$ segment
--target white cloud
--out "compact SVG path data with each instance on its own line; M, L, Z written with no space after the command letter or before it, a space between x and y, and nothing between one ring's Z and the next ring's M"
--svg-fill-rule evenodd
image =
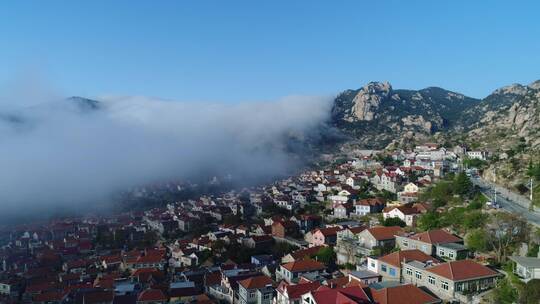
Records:
M98 204L106 199L113 191L142 184L171 179L189 178L207 170L215 169L255 178L281 173L294 163L284 150L286 135L310 132L327 119L330 111L331 98L321 97L291 96L276 101L229 104L195 103L159 100L143 97L100 97L102 108L97 111L81 111L67 101L44 102L32 107L19 107L17 112L24 118L22 124L0 119L0 203L7 214L28 211ZM9 100L3 100L0 105L18 105L12 95Z

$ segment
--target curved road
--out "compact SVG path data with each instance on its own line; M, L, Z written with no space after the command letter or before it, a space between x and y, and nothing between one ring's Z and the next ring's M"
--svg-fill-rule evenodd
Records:
M526 198L520 195L514 193L509 190L479 178L470 178L474 185L478 186L485 195L492 201L494 201L494 194L497 190L497 202L502 209L522 216L530 223L540 228L540 211L530 211L529 209L530 201Z

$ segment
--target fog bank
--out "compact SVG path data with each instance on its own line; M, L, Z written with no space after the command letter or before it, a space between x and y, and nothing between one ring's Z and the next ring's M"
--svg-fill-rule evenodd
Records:
M99 97L97 103L82 99L39 100L31 104L19 102L12 96L0 103L0 139L0 203L6 215L63 208L81 208L103 204L114 192L149 183L191 178L205 172L229 173L244 178L261 178L277 175L297 164L285 150L287 138L291 135L301 136L317 131L318 126L328 119L332 99L328 97L293 96L270 102L255 102L231 104L170 101L144 97Z

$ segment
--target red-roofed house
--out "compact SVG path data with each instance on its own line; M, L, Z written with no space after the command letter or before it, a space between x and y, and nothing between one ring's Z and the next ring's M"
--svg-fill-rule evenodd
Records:
M302 296L302 303L319 304L355 304L353 303L366 304L371 303L370 299L366 293L361 287L355 286L340 288L333 289L327 288L319 288L318 290L309 292Z
M394 247L395 245L395 236L403 233L402 227L396 226L391 226L387 227L383 226L377 226L364 230L358 234L358 239L360 248L358 249L366 254L371 254L371 250L378 248L382 249L383 252Z
M456 300L469 303L470 299L466 296L489 289L495 286L496 281L500 274L492 269L471 260L459 260L436 265L428 265L416 262L408 262L403 264L403 275L404 281L413 283L413 284L426 287L431 291L442 299L447 300Z
M402 276L401 272L402 264L411 261L418 261L426 264L427 263L431 264L439 262L439 261L421 251L416 249L410 250L402 250L394 252L378 258L374 257L368 257L367 264L367 270L380 274L385 280L400 280Z
M286 221L277 221L273 222L272 227L272 235L277 237L284 238L288 236L296 235L297 234L299 230L298 226L295 222L288 220Z
M437 229L411 235L402 235L396 237L396 244L403 249L418 249L429 255L437 256L446 259L452 260L463 259L467 257L468 252L465 246L463 246L463 240L460 238L442 229Z
M300 275L307 273L314 273L318 274L326 268L324 264L314 260L310 259L304 259L280 265L279 269L276 272L276 280L284 280L289 283L298 282Z
M383 215L384 219L393 218L398 218L405 222L407 226L415 226L417 216L421 214L421 212L409 204L406 205L386 207L383 211Z
M332 245L336 243L337 237L337 233L343 229L339 227L331 227L329 228L324 228L316 229L313 233L312 231L312 236L310 244L311 247L316 246L328 245Z
M276 304L297 304L301 302L302 295L307 293L311 291L315 291L317 289L321 286L319 282L311 282L293 285L294 284L289 284L284 281L281 281L276 290Z
M264 275L258 275L260 276L255 276L239 281L238 282L238 299L240 304L268 304L272 303L273 296L274 290L273 285L273 281L268 277Z
M382 212L382 211L386 205L385 199L381 198L369 198L367 199L363 199L355 202L354 205L354 215L359 216L364 216L371 213L378 213Z

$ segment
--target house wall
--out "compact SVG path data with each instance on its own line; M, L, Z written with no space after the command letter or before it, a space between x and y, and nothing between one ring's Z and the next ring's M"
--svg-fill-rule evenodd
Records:
M377 273L381 275L385 281L395 281L400 280L401 276L401 268L399 268L390 264L379 261L378 269Z
M371 271L375 273L378 273L379 267L379 261L376 259L369 257L368 256L367 263L367 268L370 272Z
M362 216L364 216L370 213L370 206L362 205L355 205L355 215Z
M372 249L377 246L377 241L366 229L358 234L359 244L361 246L368 249Z
M449 260L454 260L465 259L467 256L467 250L459 250L441 247L436 246L435 251L437 257L440 257Z
M428 255L434 255L433 246L430 244L400 236L396 236L396 243L402 250L409 249L417 249L423 252Z
M256 303L259 304L271 304L273 300L273 293L274 295L273 288L271 287L269 288L265 288L258 290L257 289L256 298Z
M313 246L317 246L324 245L325 243L325 237L319 230L312 235L311 244L312 242Z

